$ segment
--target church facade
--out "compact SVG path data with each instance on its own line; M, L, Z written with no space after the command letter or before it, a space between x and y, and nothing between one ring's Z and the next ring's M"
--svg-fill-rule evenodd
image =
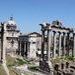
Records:
M1 22L1 26L3 26L3 38L2 36L3 41L2 39L3 43L1 41L1 47L3 44L3 52L1 53L6 53L2 55L5 55L7 53L12 53L12 54L16 53L16 52L18 49L18 36L20 35L20 31L18 30L16 22L13 20L13 17L10 17L10 20L6 21L2 23ZM1 33L2 33L2 32L1 31ZM2 48L1 49L2 51Z

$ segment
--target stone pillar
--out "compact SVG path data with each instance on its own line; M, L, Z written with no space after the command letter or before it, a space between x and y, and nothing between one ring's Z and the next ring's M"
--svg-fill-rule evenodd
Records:
M73 33L74 39L74 49L73 47L74 53L74 58L75 56L75 33Z
M53 37L54 35L54 59L56 56L56 33L57 32L53 31L54 33Z
M18 41L18 48L17 53L19 56L20 52L20 41Z
M53 69L52 64L51 62L45 59L45 55L46 53L44 54L44 51L45 51L45 44L46 44L46 50L48 55L48 51L50 51L48 50L49 49L49 43L48 42L49 42L49 26L50 24L46 24L46 26L44 26L44 25L40 24L42 26L41 30L42 30L42 46L41 46L42 48L41 48L41 52L42 54L41 54L41 58L42 60L40 60L40 62L39 62L39 67L40 67L40 69L42 69L43 71L45 71L45 72L49 72L49 75L51 73L53 75L53 73L52 72L50 72L50 69ZM48 32L46 33L46 31ZM49 56L47 55L47 56ZM46 34L47 34L47 35ZM50 54L50 53L49 53ZM49 59L49 58L48 59Z
M49 40L49 30L47 30L47 35L46 46L47 46L46 49L47 54L46 58L47 62L49 58L48 55L49 53L50 55L49 48L49 42L48 44Z
M45 28L43 24L40 24L42 33L42 37L41 48L41 59L43 62L44 58L44 52L45 40Z
M59 54L57 55L61 56L61 32L57 32L59 33Z
M26 42L24 42L24 55L25 57L26 47Z
M64 56L65 52L65 51L66 39L65 32L63 32L63 38L62 43L63 41L63 45L62 49L63 47L62 52L62 56Z
M66 53L69 57L69 37L70 33L67 33L66 44Z
M6 38L6 31L4 31L3 43L3 63L6 63L6 44L7 46L6 41L7 43Z
M72 57L74 57L74 33L72 33L73 37L72 42Z
M64 37L64 41L63 45L64 43L63 47L64 45L63 51L65 52L63 52L65 56L66 48L66 33L63 33Z
M27 58L30 58L30 42L27 42L26 44L26 48L27 50L26 49Z
M51 46L51 32L50 34L51 30L49 30L49 34L48 37L49 35L48 42L48 60L50 60L50 52L51 48L50 50Z
M45 42L44 44L45 40L44 42L45 38L45 32L46 31L42 30L42 45L41 49L42 47L41 52L41 57L43 61L44 59L44 46Z
M20 46L19 49L20 47L19 51L19 55L21 55L21 41L19 42L20 44Z
M4 41L3 43L4 33L4 26L5 25L1 24L2 29L1 30L1 63L3 60L3 45Z

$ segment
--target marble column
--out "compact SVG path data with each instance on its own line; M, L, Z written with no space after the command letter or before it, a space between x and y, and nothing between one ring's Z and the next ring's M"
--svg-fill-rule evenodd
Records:
M42 30L42 45L41 49L42 47L41 52L41 57L43 61L44 59L44 52L45 40L45 32L46 31Z
M73 33L74 39L74 49L73 47L74 53L74 58L75 56L75 33Z
M6 36L6 31L4 31L3 43L3 63L6 63L6 49L7 45Z
M1 63L3 60L3 46L4 40L3 42L4 38L3 40L4 36L4 24L1 24L1 28L2 26L1 31Z
M65 56L66 48L66 33L63 33L64 37L64 44L63 42L64 46L63 44L64 48L63 47L64 51L65 52L63 52Z
M49 36L48 41L48 60L50 60L50 52L51 48L50 50L51 46L51 30L49 30L49 31L48 35L49 33L48 38Z
M56 56L56 33L57 32L53 31L54 33L53 37L54 35L54 59Z
M20 44L20 46L19 49L20 47L19 51L19 55L21 55L21 41L19 42Z
M67 46L66 44L67 49L66 47L66 53L69 57L69 37L70 33L68 31L66 41Z
M74 33L72 33L73 37L72 42L72 57L74 57Z
M25 55L26 49L26 42L24 42L24 56L27 56Z
M46 49L47 54L46 57L47 62L48 60L49 56L48 58L49 49L48 51L49 45L48 41L49 43L49 30L47 30L47 34L46 45L47 46Z
M26 48L27 50L26 49L27 58L30 58L30 44L29 40L26 44Z
M62 56L66 55L65 54L65 50L66 40L66 35L64 31L63 34L63 38L62 43L63 41L63 45L62 49L63 47L62 52Z
M20 52L20 41L18 41L18 49L17 53L19 56Z
M61 32L57 32L59 33L59 51L58 55L61 56Z

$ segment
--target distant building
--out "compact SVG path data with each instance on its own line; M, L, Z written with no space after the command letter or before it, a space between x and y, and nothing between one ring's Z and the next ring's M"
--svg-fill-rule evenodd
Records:
M18 54L19 54L23 56L26 56L28 58L32 58L33 59L37 58L38 54L38 51L40 54L41 48L41 34L40 34L36 32L34 32L24 35L20 35L19 38L19 47L18 51L19 49Z
M6 53L16 53L16 52L18 49L18 36L20 35L20 31L17 29L17 25L15 21L14 22L13 17L10 17L10 20L3 22L4 30L3 43L3 49L5 49Z

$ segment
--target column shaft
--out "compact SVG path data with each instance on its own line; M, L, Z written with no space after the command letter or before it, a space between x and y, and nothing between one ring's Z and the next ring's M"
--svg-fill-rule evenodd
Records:
M18 41L18 49L17 53L19 56L20 52L20 41Z
M65 54L65 49L66 41L65 32L63 32L62 43L62 56L66 55Z
M70 33L67 33L66 44L67 44L66 47L67 47L66 49L66 53L69 57L69 37Z
M50 52L51 48L50 50L51 46L51 36L50 32L52 31L49 31L49 33L48 38L49 36L48 41L48 60L50 60Z
M74 58L75 56L75 33L74 36L74 49L73 47L74 51Z
M26 42L24 42L24 54L25 56L26 48Z
M21 56L21 40L20 43L20 53L19 53Z
M59 56L61 56L61 33L59 31Z
M64 33L64 56L66 53L65 54L66 51L66 33Z
M41 49L42 47L41 52L41 57L43 61L44 59L44 48L45 44L44 46L45 42L45 32L46 31L42 30L42 45Z
M56 56L56 32L54 32L54 59Z

